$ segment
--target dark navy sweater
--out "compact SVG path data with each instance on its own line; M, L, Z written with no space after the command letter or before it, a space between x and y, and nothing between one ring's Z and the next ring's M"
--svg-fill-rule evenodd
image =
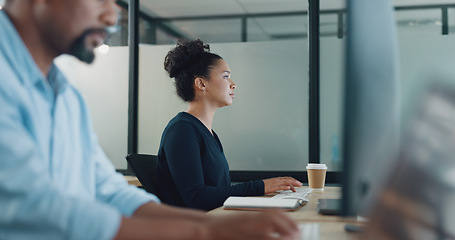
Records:
M254 181L232 185L229 174L229 167L223 151L221 143L216 133L212 130L213 136L211 133L200 120L190 114L184 112L180 112L170 121L164 131L162 136L158 153L158 178L161 197L163 202L176 206L180 206L205 210L210 210L222 206L223 202L230 196L251 196L264 194L264 185L262 180Z

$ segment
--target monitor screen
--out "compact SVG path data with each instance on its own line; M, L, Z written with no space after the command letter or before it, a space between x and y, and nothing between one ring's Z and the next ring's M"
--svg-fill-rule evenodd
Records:
M388 175L390 167L393 163L399 146L400 139L400 100L398 44L394 11L390 0L347 0L347 27L345 72L343 114L343 140L342 144L343 168L343 178L342 211L344 215L367 215L370 207L374 203L376 194Z

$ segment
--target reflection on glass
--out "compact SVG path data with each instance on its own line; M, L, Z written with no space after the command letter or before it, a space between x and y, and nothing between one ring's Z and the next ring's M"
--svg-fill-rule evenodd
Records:
M128 44L128 11L124 8L119 6L118 10L118 14L117 25L113 27L108 40L106 42L107 45L112 46L127 46Z
M320 36L323 37L338 37L338 14L321 14L320 17Z
M402 35L410 35L414 34L423 35L441 35L441 29L442 23L441 10L439 9L428 9L424 10L401 10L396 12L396 16L399 34Z
M241 42L241 19L212 19L210 20L192 20L172 21L171 24L177 28L181 30L185 37L189 39L201 39L205 42L217 43L218 42Z
M448 8L448 20L449 20L448 24L449 30L449 34L454 34L455 32L455 8Z
M302 39L306 39L308 35L308 20L307 15L303 15L291 16L267 17L260 17L248 18L247 25L247 41L268 41L279 40Z
M156 28L156 44L159 45L172 45L176 44L179 38L162 30L158 28L157 30Z
M140 18L139 21L139 43L155 44L156 42L156 26L155 22L150 21L143 18Z

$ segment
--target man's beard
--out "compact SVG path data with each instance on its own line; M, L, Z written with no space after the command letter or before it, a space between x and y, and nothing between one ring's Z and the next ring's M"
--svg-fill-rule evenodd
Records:
M101 32L105 33L108 32L104 29L90 29L83 32L80 37L77 38L73 43L70 49L70 50L69 54L77 58L82 61L90 64L94 61L95 55L93 50L88 50L86 46L86 37L90 34L94 32Z

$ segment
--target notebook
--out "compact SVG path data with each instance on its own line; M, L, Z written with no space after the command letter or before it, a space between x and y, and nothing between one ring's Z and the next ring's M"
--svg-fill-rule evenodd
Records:
M293 211L299 208L304 205L308 202L301 199L282 199L263 197L229 197L223 204L224 209L241 210L255 210L274 209L278 209L288 211Z

